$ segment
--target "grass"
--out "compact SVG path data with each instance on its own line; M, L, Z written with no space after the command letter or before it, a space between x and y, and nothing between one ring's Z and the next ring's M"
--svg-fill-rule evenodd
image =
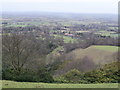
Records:
M89 31L77 31L75 32L82 33L91 32Z
M71 37L67 36L57 35L53 35L57 38L57 37L62 38L63 38L65 43L72 43L77 42L77 40Z
M99 34L103 36L107 36L114 37L114 38L118 37L119 34L115 33L117 32L111 31L98 31L100 32L96 32L95 34Z
M109 36L114 37L115 37L115 38L120 36L120 34L112 34Z
M8 27L12 27L10 26L15 27L26 27L28 25L23 25L11 24L13 25L8 25Z
M113 58L113 54L118 51L118 47L117 46L113 46L99 45L95 45L91 46L85 49L77 49L70 53L74 53L75 57L74 55L75 58L73 59L78 59L84 57L84 56L88 56L92 58L95 62L103 60L104 61L106 61L108 58L108 60L112 60Z
M107 46L103 45L105 46L99 45L94 45L96 46L92 46L98 49L104 50L107 51L118 51L118 47L116 46Z
M72 38L67 36L63 36L64 40L65 43L69 43L69 42L73 43L77 41L76 40Z
M4 80L2 82L2 87L5 88L118 88L118 84L116 83L110 83L96 84L66 84L62 83L64 84L50 83L40 83L26 82L17 82Z

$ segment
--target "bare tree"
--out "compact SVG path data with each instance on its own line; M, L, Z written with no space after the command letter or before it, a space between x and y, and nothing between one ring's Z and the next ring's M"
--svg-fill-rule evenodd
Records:
M9 66L10 67L18 72L20 72L24 67L27 62L32 59L31 56L33 57L35 55L34 50L35 44L27 37L30 37L24 34L17 33L13 33L7 34L9 33L3 33L2 41L3 41L2 45L3 57L3 65Z

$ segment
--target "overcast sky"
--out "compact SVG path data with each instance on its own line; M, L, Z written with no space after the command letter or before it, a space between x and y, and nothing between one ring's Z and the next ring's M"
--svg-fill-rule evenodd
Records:
M118 10L118 1L120 0L2 0L2 11L13 12L42 12L40 11L45 12L65 12L82 13L108 13L117 14Z

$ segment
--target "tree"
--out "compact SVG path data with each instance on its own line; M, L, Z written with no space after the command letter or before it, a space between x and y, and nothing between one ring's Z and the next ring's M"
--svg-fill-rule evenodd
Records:
M33 58L30 57L35 55L34 49L35 45L29 37L30 36L28 36L24 34L17 33L13 33L7 34L9 33L4 33L3 36L2 40L3 42L2 46L3 56L3 64L4 68L7 67L9 67L13 69L19 73L20 73L20 71L24 68L26 63Z

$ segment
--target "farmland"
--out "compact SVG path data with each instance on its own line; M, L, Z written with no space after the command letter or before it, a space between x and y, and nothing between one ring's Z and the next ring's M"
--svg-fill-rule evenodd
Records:
M1 31L2 38L3 44L2 48L3 52L3 76L2 74L3 82L3 88L34 88L87 88L116 88L118 83L119 76L117 64L119 63L118 53L119 51L118 35L119 35L118 29L117 20L115 15L107 15L109 18L104 17L104 15L80 14L55 13L48 13L31 14L27 14L20 13L22 14L3 14L3 20L2 25L3 31Z
M108 51L112 51L112 52L116 51L117 52L119 48L120 47L112 46L94 46L95 48Z
M71 37L59 35L54 35L56 39L57 38L63 38L65 43L70 43L71 42L72 43L77 42L77 39L75 39Z

